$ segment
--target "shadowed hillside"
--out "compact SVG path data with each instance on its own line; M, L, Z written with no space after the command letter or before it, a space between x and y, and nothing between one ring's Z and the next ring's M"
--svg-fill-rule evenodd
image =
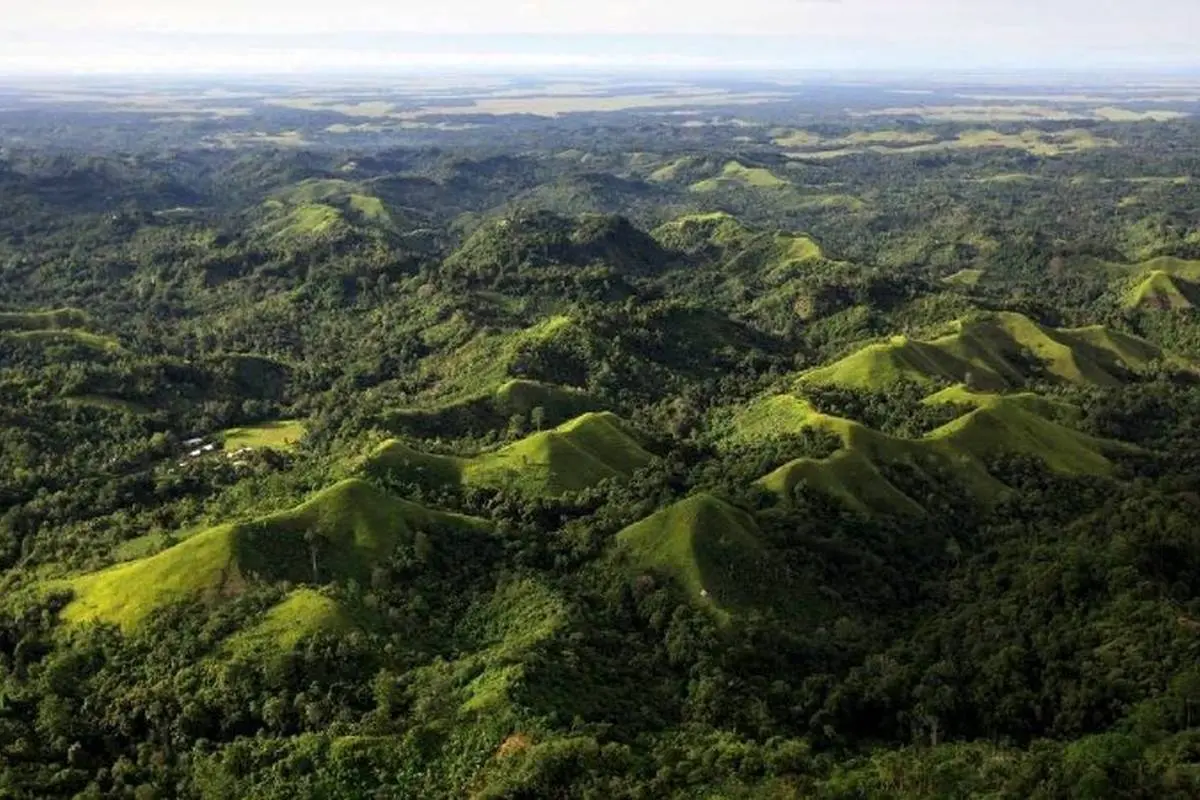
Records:
M664 509L620 532L615 538L633 567L661 572L676 580L691 602L718 612L721 616L769 603L777 589L763 580L769 570L767 553L752 515L708 494L697 494Z

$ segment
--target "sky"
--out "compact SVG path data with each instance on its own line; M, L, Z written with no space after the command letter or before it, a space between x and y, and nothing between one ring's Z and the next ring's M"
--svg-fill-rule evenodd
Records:
M0 0L0 72L283 72L466 68L606 68L879 69L1047 68L1090 69L1099 67L1200 68L1192 38L1200 31L1200 0L735 0L336 0Z

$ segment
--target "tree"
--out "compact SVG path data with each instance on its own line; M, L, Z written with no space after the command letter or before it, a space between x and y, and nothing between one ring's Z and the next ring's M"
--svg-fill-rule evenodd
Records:
M311 566L314 583L319 583L318 556L319 544L322 538L319 532L314 528L310 528L305 531L304 538L309 547L311 562Z

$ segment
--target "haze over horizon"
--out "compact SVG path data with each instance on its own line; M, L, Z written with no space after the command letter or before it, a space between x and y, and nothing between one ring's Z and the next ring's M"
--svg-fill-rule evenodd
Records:
M1081 0L1009 0L1003 3L965 3L952 0L744 0L740 3L617 0L587 9L567 0L524 0L512 3L446 0L421 8L420 13L378 0L350 0L338 4L301 0L213 1L200 4L122 0L101 4L75 0L54 0L27 7L7 0L6 24L0 31L0 73L197 73L365 71L408 69L523 69L584 68L885 70L1024 69L1082 70L1116 68L1177 70L1200 66L1190 39L1200 25L1200 4L1187 0L1145 0L1138 4Z

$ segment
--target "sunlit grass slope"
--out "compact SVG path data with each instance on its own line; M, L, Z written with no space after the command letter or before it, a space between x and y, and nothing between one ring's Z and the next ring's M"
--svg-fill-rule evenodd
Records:
M747 444L767 440L777 436L799 433L811 424L813 417L818 413L809 402L795 395L781 394L757 399L736 409L722 431L721 443L727 445Z
M591 487L606 479L626 479L636 470L650 463L653 458L615 415L605 412L584 414L551 430L537 433L500 449L468 458L458 458L422 453L396 440L384 443L367 460L366 469L375 473L431 482L514 488L531 493L555 495Z
M261 231L278 243L298 244L336 237L348 232L355 226L362 226L368 229L392 230L394 221L381 200L356 183L338 179L310 179L279 190L263 204L264 219L259 226Z
M1127 285L1120 297L1122 307L1152 310L1176 310L1196 307L1200 294L1200 261L1195 261L1163 256L1135 265L1131 279L1127 278L1122 282Z
M1159 270L1151 272L1134 285L1124 296L1123 305L1127 308L1141 308L1159 310L1176 310L1193 308L1195 305L1189 296L1193 290L1189 286L1185 292L1186 285L1166 272Z
M477 394L456 401L424 407L394 409L385 416L385 423L390 430L408 432L419 435L456 431L491 430L505 426L513 415L519 415L529 421L535 409L540 408L547 424L555 425L579 415L599 408L599 402L581 390L532 380L510 379Z
M259 622L231 637L226 646L230 652L238 654L256 654L292 651L305 640L320 633L341 634L353 630L358 626L342 606L335 600L311 588L303 587L289 593L285 599L269 609Z
M662 510L620 532L616 540L632 566L638 569L660 571L677 581L691 601L724 615L770 602L774 589L764 578L769 569L766 551L757 525L751 515L709 494L697 494Z
M879 391L902 380L923 384L967 382L979 389L1002 390L1018 387L1033 379L1096 386L1119 386L1129 371L1141 369L1164 356L1157 347L1139 338L1097 326L1077 329L1054 329L1043 326L1017 313L996 313L958 321L955 333L928 342L899 337L866 347L829 366L816 369L801 376L801 384L835 385Z
M780 178L767 169L759 167L749 167L737 161L730 161L725 164L717 175L694 183L689 187L692 192L706 193L715 192L730 186L741 186L766 189L774 189L789 186L788 182Z
M487 330L475 333L465 321L453 318L429 327L421 333L429 348L441 350L438 355L424 360L420 367L419 378L431 387L423 407L440 407L473 401L483 395L490 395L513 378L511 372L522 351L542 347L562 338L568 338L579 330L577 324L569 315L554 315L526 328L511 330Z
M218 526L195 534L161 553L70 580L76 598L64 609L63 618L74 623L99 620L130 629L167 604L184 600L215 600L238 592L251 580L286 580L296 583L320 583L349 578L367 580L372 566L387 558L398 544L409 539L416 532L443 529L479 529L487 526L482 520L432 510L391 496L363 481L351 479L326 489L293 509L248 522Z
M303 438L306 432L306 425L300 420L278 420L257 425L228 429L219 434L226 451L234 451L244 448L272 448L287 449L292 447Z
M825 459L801 458L783 466L761 479L762 486L786 499L802 485L831 496L858 511L872 513L924 513L922 499L907 496L886 477L887 467L905 467L922 474L935 485L954 480L981 502L991 502L1004 492L1006 487L986 470L988 461L1002 455L1024 455L1042 460L1051 470L1068 475L1108 475L1114 467L1107 455L1133 449L1124 444L1092 437L1055 420L1069 420L1076 412L1071 407L1030 394L1000 395L971 392L960 386L933 395L927 402L951 402L973 406L973 410L919 439L902 439L881 433L855 422L814 412L798 424L826 430L841 438L842 448Z
M664 247L674 251L724 256L732 261L731 267L745 267L760 273L765 280L780 281L790 266L796 263L820 261L824 257L819 244L808 236L773 231L761 232L745 227L738 219L724 212L685 215L665 223L653 231L654 238Z

